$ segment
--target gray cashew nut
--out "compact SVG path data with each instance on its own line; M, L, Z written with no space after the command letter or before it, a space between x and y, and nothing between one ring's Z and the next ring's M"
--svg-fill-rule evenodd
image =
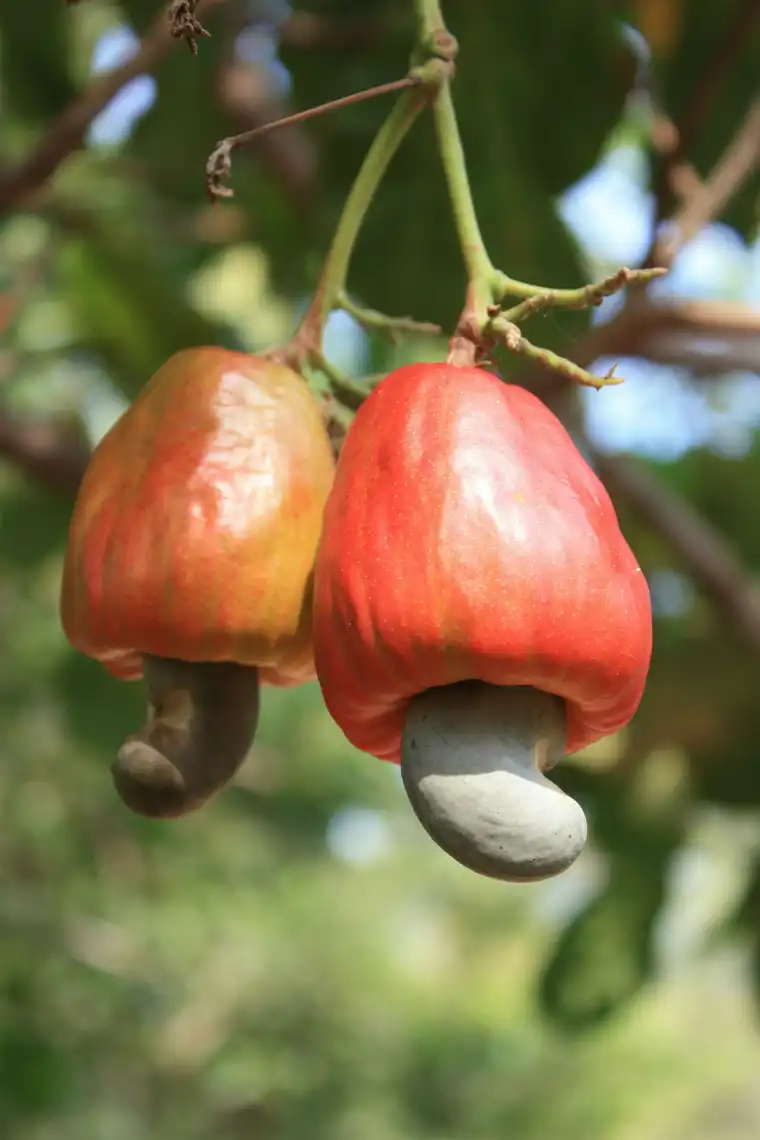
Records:
M259 670L230 662L189 662L173 659L144 656L144 671L149 703L148 724L125 740L111 769L116 790L128 809L151 818L174 818L194 811L233 778L249 751L259 722Z
M433 840L453 858L478 874L512 882L529 882L547 878L565 871L581 853L587 840L587 822L581 807L543 776L543 772L554 766L565 754L565 708L562 699L530 687L495 687L475 680L425 691L411 700L402 737L401 768L404 786L415 813Z

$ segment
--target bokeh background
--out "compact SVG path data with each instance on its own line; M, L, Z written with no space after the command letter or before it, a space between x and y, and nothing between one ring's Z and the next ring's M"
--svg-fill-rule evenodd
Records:
M627 384L595 394L507 365L556 407L608 484L653 593L656 650L647 696L629 730L567 760L557 779L585 804L594 835L588 853L561 879L525 889L482 881L452 863L421 834L394 770L351 749L323 710L317 686L266 694L261 733L238 781L195 817L167 825L132 818L115 797L107 770L116 745L141 719L143 697L67 647L57 621L57 596L68 517L88 451L168 354L193 343L258 349L288 337L307 301L344 197L387 104L366 104L271 135L235 155L233 201L212 208L204 197L203 162L220 137L404 73L414 30L410 0L315 0L290 7L275 0L228 0L211 13L197 59L155 30L158 0L4 1L0 11L0 1137L15 1140L617 1140L754 1140L760 1133L760 746L760 380L760 270L757 100L760 6L755 0L641 0L637 2L444 0L444 12L462 47L455 94L485 234L496 262L515 277L569 287L654 257L659 224L688 208L740 130L751 159L675 258L671 275L641 298L613 298L591 314L548 312L530 322L528 337L602 368L617 359ZM351 271L352 291L363 303L451 326L463 302L463 277L429 123L416 126L373 207ZM335 316L326 339L331 361L356 375L446 353L443 342L412 337L396 345ZM100 73L120 66L148 44L151 74L137 74L88 125L81 149L65 143L65 108L86 106ZM42 182L26 159L59 146L56 174Z

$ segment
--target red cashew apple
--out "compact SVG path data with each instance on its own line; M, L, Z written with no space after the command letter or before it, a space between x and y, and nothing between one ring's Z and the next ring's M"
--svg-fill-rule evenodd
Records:
M112 770L118 793L131 809L156 818L180 815L199 806L234 775L249 749L258 721L259 681L293 686L314 676L311 618L313 568L323 510L335 470L332 449L319 406L300 376L285 366L239 352L206 346L177 353L159 370L95 450L81 486L71 522L62 583L61 614L64 631L74 647L101 662L115 676L132 681L146 675L150 722L122 746Z
M620 530L609 496L556 417L533 395L482 370L437 363L405 366L390 374L360 408L348 432L325 513L315 571L314 636L317 671L327 708L348 739L361 750L400 765L407 794L423 826L444 851L479 873L516 882L553 876L570 865L585 845L587 829L582 809L542 775L562 758L625 726L642 698L651 655L651 609L647 582Z

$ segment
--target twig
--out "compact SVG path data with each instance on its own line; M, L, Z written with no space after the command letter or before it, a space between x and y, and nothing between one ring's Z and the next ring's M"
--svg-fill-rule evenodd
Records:
M141 42L136 54L129 60L97 79L76 98L53 122L30 154L14 169L0 176L0 216L16 206L36 191L57 169L70 154L81 147L88 126L125 84L140 75L153 72L175 43L166 18L166 12L162 12ZM198 0L197 13L208 13L226 0Z
M512 279L505 274L499 275L495 291L502 299L509 297L524 297L530 302L523 314L523 306L519 306L521 315L527 315L538 307L550 306L571 309L583 309L600 305L604 299L630 286L640 286L664 275L668 270L660 267L631 270L626 267L622 267L601 281L574 289L545 289ZM503 314L511 319L519 319L514 314L519 310L510 310Z
M694 376L715 377L736 370L760 373L760 311L737 303L714 301L684 301L655 304L647 313L647 324L632 344L623 349L624 354L640 356L650 360L689 368ZM705 340L711 342L708 350L705 346Z
M622 349L622 354L640 356L650 360L687 367L696 375L715 376L734 370L760 371L760 311L738 303L719 301L668 301L652 305L647 312L647 322L633 342ZM709 350L705 346L705 340L710 343Z
M664 256L672 260L674 253L681 249L714 217L718 216L728 202L760 164L760 96L753 103L736 135L709 177L690 198L676 216L674 222L675 233L672 242L664 243Z
M651 131L651 141L654 148L662 157L664 165L663 175L655 189L656 195L656 206L653 230L656 234L659 226L667 217L669 203L673 198L677 201L685 201L700 188L702 181L694 167L682 154L680 148L680 140L676 124L658 108L655 113Z
M291 108L272 88L270 76L265 65L230 59L217 75L217 98L221 109L231 124L231 132L238 133L254 129L288 114ZM316 140L297 126L283 132L272 132L260 138L256 148L256 159L271 175L278 190L282 192L301 217L310 216L314 201L317 154Z
M745 118L700 192L674 219L674 234L657 257L669 264L686 242L720 212L760 161L760 97L752 105ZM586 369L597 357L624 352L625 347L636 343L652 319L652 301L645 295L629 293L626 304L608 323L593 328L576 344L569 354L575 363Z
M760 15L760 0L744 0L714 44L710 55L699 72L699 77L676 122L669 118L660 107L657 92L650 89L650 97L657 110L652 133L652 142L663 158L663 168L655 186L655 215L653 220L651 248L643 264L660 264L658 244L660 226L672 212L674 201L686 202L699 190L701 179L687 158L694 139L709 116L715 99L730 73L734 63L741 55Z
M575 289L542 289L514 280L503 274L497 275L494 291L495 297L501 297L501 303L488 306L487 313L489 320L483 331L483 338L487 350L499 343L510 351L523 356L551 372L581 385L597 389L625 382L623 378L615 375L615 366L602 376L598 376L576 362L532 343L522 335L517 323L541 310L552 306L570 309L581 309L601 304L603 299L631 285L643 285L664 274L667 270L660 268L633 270L624 267L599 282ZM468 351L461 341L467 338L466 313L459 329L460 336L448 359L450 363L462 358L460 353ZM510 309L502 310L503 299L508 296L522 296L526 299Z
M600 357L627 356L651 358L657 342L674 335L692 339L705 338L725 341L732 344L748 343L760 335L760 314L754 309L731 303L707 301L655 301L638 297L635 303L629 302L623 310L607 323L594 328L576 342L569 354L574 362L582 367L588 367ZM720 362L713 356L708 359L715 370ZM755 363L755 369L760 368L759 358Z
M604 376L598 377L572 361L543 347L534 345L523 336L519 327L504 316L493 316L485 330L484 339L490 348L497 343L501 344L509 351L525 357L551 372L581 385L598 389L612 385L617 385L624 382L623 378L615 375L615 365ZM532 304L532 309L537 306L531 298L525 305ZM450 363L454 362L451 354L448 359ZM456 351L462 351L459 346Z
M760 333L760 313L757 309L738 302L715 300L663 300L652 304L648 319L649 330L655 332L683 332L698 336L721 337L757 337Z
M366 330L383 332L395 338L406 333L416 333L432 335L440 335L442 331L441 327L433 323L418 321L409 317L394 317L359 305L352 300L344 291L338 295L336 308L343 311Z
M341 108L415 86L418 81L412 74L402 78L358 92L276 119L222 140L217 143L206 163L206 183L208 194L212 201L222 198L232 198L235 192L223 183L231 171L231 157L234 150L270 132L311 119Z

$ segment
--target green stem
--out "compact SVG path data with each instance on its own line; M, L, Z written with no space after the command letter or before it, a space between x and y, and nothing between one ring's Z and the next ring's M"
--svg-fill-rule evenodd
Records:
M435 33L446 29L438 0L415 0L415 7L419 30L419 40L424 41L430 41Z
M468 277L468 316L481 324L486 320L487 310L493 299L493 283L497 273L488 255L478 221L468 175L465 156L450 87L452 69L438 92L433 107L437 139L452 207L456 229ZM419 42L453 63L457 50L456 40L447 31L442 14L439 0L415 0Z
M541 307L547 305L569 309L584 309L601 303L603 299L631 285L640 286L665 275L667 271L661 268L631 270L624 267L598 282L572 289L544 288L516 280L497 270L493 278L493 289L496 302L502 302L506 297L524 298L527 302L532 300ZM510 320L519 319L510 313Z
M485 332L488 338L506 347L509 351L520 355L581 385L598 389L623 383L623 378L616 375L614 365L603 377L598 377L572 362L554 353L550 350L534 345L523 336L519 327L503 315L491 319L486 326Z
M442 331L441 327L433 323L419 321L409 317L394 317L359 305L350 298L343 290L336 299L336 306L354 319L360 326L369 331L384 332L392 336L408 333L416 333L432 335L440 335Z
M438 143L450 197L459 240L471 288L476 295L478 304L488 304L491 300L491 283L496 272L488 255L478 221L466 166L466 161L449 84L444 84L435 102L434 112Z
M392 159L428 98L425 86L418 86L404 92L396 102L385 122L373 141L349 194L325 261L317 290L312 303L302 322L296 337L313 351L319 352L325 324L345 286L349 264L355 243L366 215L379 185Z
M368 376L360 380L354 379L347 376L324 357L321 352L315 351L312 355L314 367L318 368L328 379L331 392L345 407L356 411L382 377Z

